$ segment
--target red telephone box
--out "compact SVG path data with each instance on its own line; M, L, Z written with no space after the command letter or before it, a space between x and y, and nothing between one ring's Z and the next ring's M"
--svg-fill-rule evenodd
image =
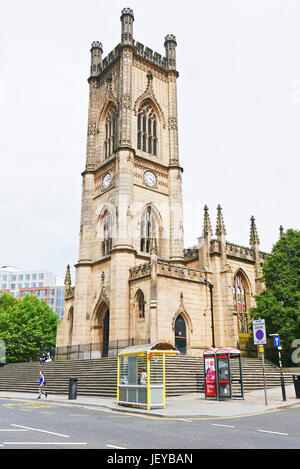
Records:
M207 350L203 353L204 363L204 376L205 378L204 382L205 398L217 400L235 398L244 398L241 362L241 352L237 349L229 347L222 348L214 348ZM240 384L240 394L233 394L233 384L235 385ZM232 373L231 366L231 361L238 359L238 368L235 363L234 369L234 373ZM236 392L236 386L234 386L234 392Z
M208 398L216 398L217 394L216 379L216 358L215 354L211 351L208 351L204 352L204 365L205 387L205 397Z

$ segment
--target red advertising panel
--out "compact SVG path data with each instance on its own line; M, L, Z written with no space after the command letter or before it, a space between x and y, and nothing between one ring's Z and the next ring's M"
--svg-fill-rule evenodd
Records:
M205 357L205 386L206 396L211 397L215 397L216 395L216 376L215 363L215 359L214 355L209 357Z

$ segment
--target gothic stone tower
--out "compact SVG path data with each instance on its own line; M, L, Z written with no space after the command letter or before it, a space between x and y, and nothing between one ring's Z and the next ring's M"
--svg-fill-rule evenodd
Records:
M110 342L130 339L130 302L129 269L148 260L152 251L165 260L178 263L183 262L183 232L181 174L178 155L176 67L176 38L172 34L165 37L165 58L133 40L133 27L134 17L132 9L124 8L121 15L121 43L102 61L103 48L101 42L93 42L91 49L91 60L89 106L87 140L86 165L83 175L79 257L76 267L75 289L66 303L69 311L72 302L72 334L68 333L71 325L64 320L58 332L57 345L66 345L66 339L73 344L101 342L109 337Z
M127 346L131 340L142 343L166 340L172 343L183 353L201 354L202 350L212 345L212 330L216 346L236 346L242 337L246 340L248 336L249 306L253 305L253 296L261 287L261 265L265 255L259 251L259 241L254 219L251 218L250 249L228 243L221 207L217 209L216 239L213 236L207 206L205 210L203 230L198 246L185 250L183 245L182 170L179 163L177 102L176 39L172 34L165 37L165 57L133 40L134 15L131 9L124 8L121 15L121 43L102 60L103 49L101 42L93 42L91 49L91 60L86 162L83 173L79 257L76 267L75 287L71 287L69 268L66 275L64 316L58 328L57 347L91 344L93 350L102 356L110 355L117 341L119 347ZM213 285L214 318L210 315L212 307L208 285Z

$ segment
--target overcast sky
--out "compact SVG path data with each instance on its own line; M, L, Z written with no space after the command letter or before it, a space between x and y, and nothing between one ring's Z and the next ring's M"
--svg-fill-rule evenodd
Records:
M88 100L88 83L91 43L95 40L102 42L105 56L120 42L120 11L127 6L134 10L134 39L164 55L164 37L171 32L177 36L177 52L180 164L184 167L183 180L185 247L194 245L202 232L203 206L208 204L213 228L216 224L216 206L221 203L229 242L249 246L250 216L255 217L262 250L269 251L278 238L280 226L299 229L300 81L300 2L296 0L150 0L113 1L95 0L53 0L49 2L17 0L3 4L1 11L0 50L0 145L1 164L0 197L1 236L0 245L0 265L13 265L25 269L48 269L63 277L68 263L72 266L78 261L82 172L85 164Z

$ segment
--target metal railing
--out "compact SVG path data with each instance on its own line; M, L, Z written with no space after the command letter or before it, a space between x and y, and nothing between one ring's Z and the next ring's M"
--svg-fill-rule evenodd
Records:
M237 344L240 349L244 357L251 358L260 358L260 354L257 346L252 344L246 343L245 345ZM268 344L264 349L265 359L271 362L276 366L278 366L279 361L277 348L273 347ZM292 357L293 349L285 349L281 351L282 365L288 367L295 366L292 361Z
M105 356L108 357L117 357L119 352L123 349L130 346L141 345L149 342L149 338L147 342L132 338L128 340L122 340L110 341L108 345L105 348L106 352L103 353L104 348L103 343L98 343L80 344L64 346L56 348L55 359L57 360L90 359L100 358Z

